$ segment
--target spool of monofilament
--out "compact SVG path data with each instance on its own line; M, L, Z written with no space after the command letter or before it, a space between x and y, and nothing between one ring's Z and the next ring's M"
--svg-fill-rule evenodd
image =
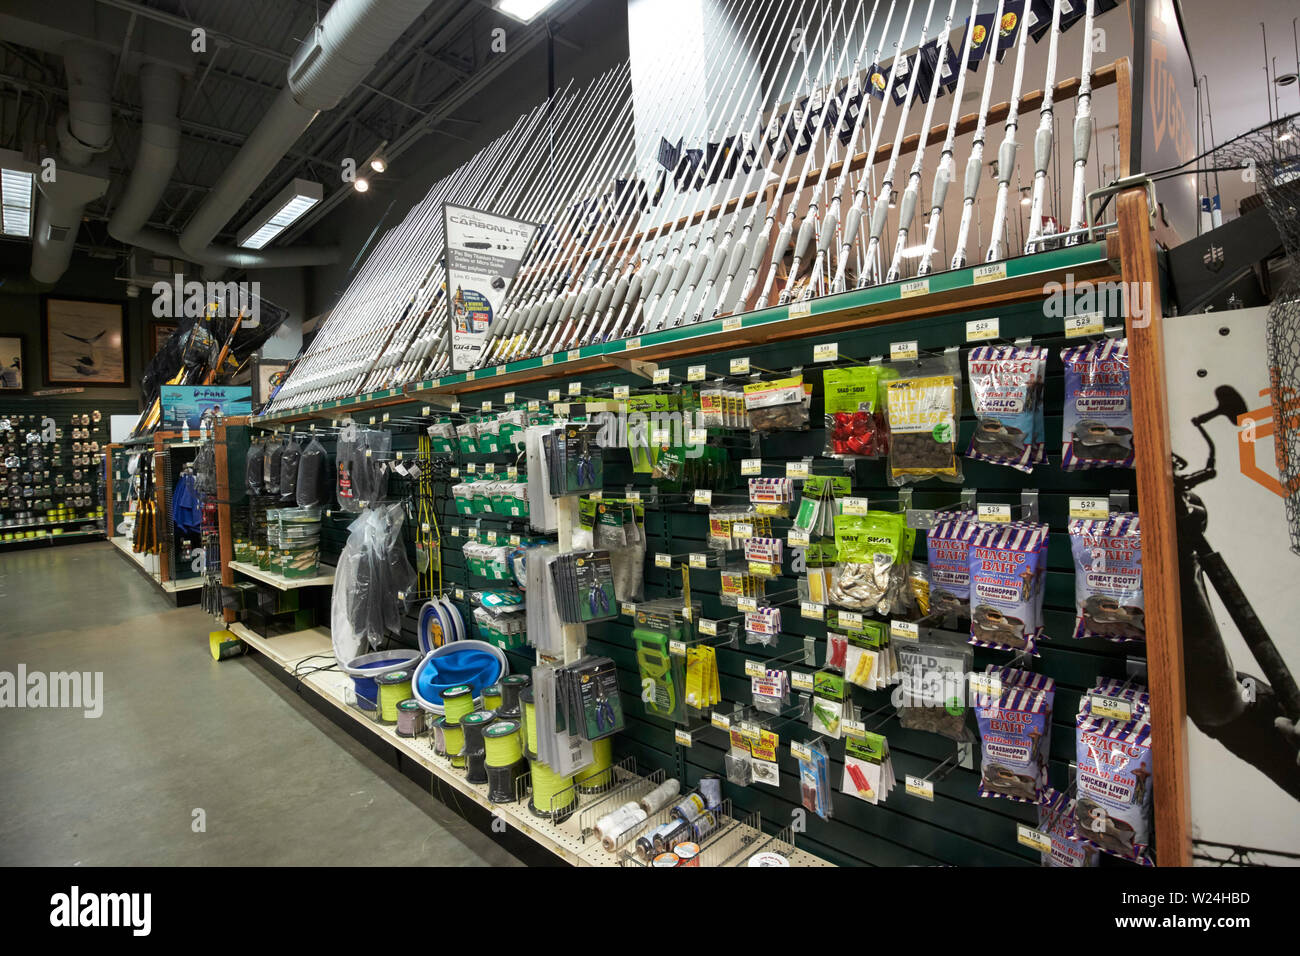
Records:
M597 793L607 788L613 778L613 755L612 738L606 737L592 742L593 762L575 773L574 778L580 792L586 794Z
M463 717L460 724L465 740L464 754L466 758L467 782L481 784L488 782L485 761L485 745L484 730L496 719L494 714L484 711L475 711Z
M538 743L535 703L533 690L528 688L519 693L518 702L521 707L522 726L525 745L525 754L530 761L536 760Z
M474 705L472 688L467 685L456 685L443 692L444 713L449 725L455 725L460 723L463 717L474 711Z
M409 698L400 702L397 707L398 711L396 733L403 737L417 737L423 735L427 729L426 720L426 713L414 698Z
M488 684L483 690L483 710L501 710L501 684Z
M519 775L527 767L523 760L520 730L518 722L498 720L484 729L485 763L489 790L488 799L495 803L513 802L516 798L516 783Z
M517 719L520 713L520 694L531 685L531 679L529 675L521 674L511 674L501 679L500 684L502 700L499 710L501 715L510 719Z
M559 775L547 765L539 760L530 760L532 794L528 808L534 815L558 823L568 818L576 807L578 802L577 790L572 787L572 777Z
M380 720L385 723L396 723L398 719L398 705L403 701L411 698L411 675L409 671L399 670L380 676L376 681L379 691L379 704Z
M445 743L446 753L453 767L458 768L464 768L466 762L464 754L464 732L461 724L448 724L445 717L440 720Z

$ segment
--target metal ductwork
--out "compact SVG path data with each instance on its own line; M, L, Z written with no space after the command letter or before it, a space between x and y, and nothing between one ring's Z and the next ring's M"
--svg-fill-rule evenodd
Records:
M185 256L200 262L212 261L209 245L323 109L332 109L369 74L379 60L429 4L429 0L337 0L290 62L287 87L275 99L260 122L180 235L180 244Z
M110 94L114 72L113 58L106 50L88 43L74 42L65 47L64 56L69 85L69 112L58 119L58 131L61 163L56 164L54 180L48 182L38 176L41 199L38 204L32 255L32 277L42 283L55 283L67 269L74 249L85 205L105 192L108 184L106 179L79 174L66 167L85 168L112 144L112 108Z
M154 63L144 63L139 77L142 111L141 135L135 163L125 190L108 224L108 232L120 242L174 258L188 258L176 237L160 230L145 227L149 217L157 207L174 171L179 155L181 132L178 112L183 78L172 68ZM293 248L261 251L209 245L200 263L220 271L226 268L263 268L319 265L337 261L337 248Z

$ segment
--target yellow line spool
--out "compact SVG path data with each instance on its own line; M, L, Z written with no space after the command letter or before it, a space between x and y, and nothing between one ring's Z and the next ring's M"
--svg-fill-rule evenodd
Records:
M535 704L531 688L524 691L520 696L520 701L522 705L522 720L526 745L526 752L530 760L535 759L538 751L538 743Z
M522 757L522 748L519 723L512 721L499 721L484 729L485 763L490 768L508 767L518 762Z
M449 725L458 725L463 717L474 711L473 690L467 685L457 685L446 690L443 694L444 713Z
M503 698L501 686L498 684L493 684L484 688L482 695L483 707L487 710L495 711L501 708L503 704Z
M612 738L606 737L592 742L594 760L591 764L575 773L574 780L582 793L596 793L606 788L612 780L613 776L612 766L613 756Z
M443 732L446 752L453 767L462 768L467 764L464 754L464 731L460 725L448 723L445 717L439 720L439 725Z
M558 823L568 818L576 807L578 799L576 790L572 787L572 776L560 776L544 763L538 760L530 760L532 792L529 808L534 815L546 818Z
M411 686L411 675L409 671L399 670L381 676L376 679L379 692L379 714L381 722L393 724L398 721L398 704L412 697Z

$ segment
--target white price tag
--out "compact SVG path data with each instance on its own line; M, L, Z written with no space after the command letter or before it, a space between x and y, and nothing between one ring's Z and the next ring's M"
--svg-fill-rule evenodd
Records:
M559 401L561 397L561 391L558 389L548 389L548 401L555 402Z
M730 332L742 329L742 319L737 316L724 318L722 324L722 332Z
M863 624L863 615L859 612L841 611L838 614L837 618L839 625L848 628L861 628Z
M624 351L638 349L641 347L641 340L640 336L626 339L624 346Z
M790 676L791 688L803 691L813 691L815 687L815 681L814 677L811 673L805 672L791 671Z
M466 463L465 469L467 474L475 474L477 470L477 464L473 462Z
M900 287L900 298L904 299L921 296L928 294L930 290L930 283L928 278L921 278L902 283Z
M1103 519L1109 516L1109 502L1108 498L1090 497L1069 497L1069 517L1083 519Z
M588 496L590 500L598 501L603 499L603 491L598 490L590 492Z
M681 729L674 729L674 735L675 743L681 746L687 747L691 747L693 743L692 733Z
M805 479L809 476L811 472L809 463L806 461L792 461L787 463L786 468L786 476L790 478Z
M660 553L656 553L655 558L655 566L659 568L671 568L672 564L672 558L670 554Z
M488 412L492 411L492 402L489 400L485 400L481 402L481 412Z
M576 396L580 395L582 390L580 382L570 382L568 385L568 396Z
M986 673L971 673L969 680L972 694L995 698L999 697L1001 692L1001 680L997 676Z
M807 317L811 316L811 300L806 299L790 303L787 312L788 318L793 319Z
M450 470L450 476L453 478L458 478L460 475L460 469L456 467L452 467Z
M717 632L717 622L709 619L700 619L698 625L700 633L709 636L716 636Z
M1123 721L1129 721L1133 715L1133 709L1131 701L1093 694L1090 698L1090 710L1092 715L1100 718Z
M908 640L920 640L919 627L917 623L898 620L891 620L890 625L890 638Z
M695 428L688 431L687 445L695 446L707 444L708 438L707 429L701 428Z
M705 489L696 489L693 494L693 503L700 505L711 505L711 490Z
M667 384L670 380L670 369L666 368L658 368L654 371L652 380L653 384Z
M636 611L636 604L629 602L621 602L620 609L621 614L630 617L635 617Z
M519 473L517 465L509 465L507 468L507 477L511 479L516 479Z
M1005 524L1011 520L1011 505L977 505L976 510L976 517L981 521L989 521L995 524Z
M905 342L895 342L890 344L890 357L892 361L898 361L918 358L918 353L917 341L907 341Z
M737 598L737 609L746 612L752 612L758 610L758 602L756 598L742 596Z
M815 345L813 351L813 361L818 363L823 362L833 362L838 360L838 342L830 342Z
M568 350L566 356L566 361L574 361L581 357L580 349Z
M750 361L748 357L732 358L729 363L729 368L730 374L737 375L749 374L750 368Z
M847 497L841 500L842 513L846 515L866 515L869 510L869 502L867 498L859 497Z
M455 598L458 600L463 600L465 596L462 588L456 588L454 592Z
M744 663L744 671L747 676L762 678L766 676L766 668L763 662L752 660L746 660Z
M752 458L742 459L741 466L741 472L742 476L749 475L760 475L763 468L762 459Z
M905 789L907 794L930 802L934 802L934 786L933 782L908 774L905 778Z
M845 736L853 736L861 738L865 737L866 733L865 723L863 721L844 719L841 724L841 730Z
M555 360L555 356L553 354L549 354L542 357L542 367L548 367L553 365Z
M812 761L812 756L811 751L806 744L792 741L790 745L790 751L792 756L796 759L809 763Z
M457 401L450 404L450 410L452 413L456 413L460 412L461 408L461 403Z
M703 381L706 377L707 371L706 365L693 365L688 367L687 380L691 382Z
M689 567L693 569L707 569L708 554L703 553L691 553L688 559Z
M1004 261L975 267L973 271L973 282L977 285L1007 279L1007 263Z
M516 399L516 393L512 391L510 392L506 392L504 396L504 403L508 405L514 404Z
M528 410L534 412L539 411L541 403L539 400L530 400L528 403Z
M718 729L729 731L731 726L730 717L715 711L711 715L711 725Z
M800 607L801 617L814 620L824 620L825 605L806 601L800 601Z
M966 341L978 341L999 338L999 321L997 317L967 321L966 326Z
M810 534L806 531L795 528L791 528L787 535L787 542L792 547L804 547L809 545L811 541Z
M669 643L669 654L676 656L686 656L687 650L687 646L685 642L678 640L671 640Z
M502 375L506 374L507 370L507 366L503 364L496 367L494 375Z
M509 538L509 543L513 546L517 547L521 545L522 539L520 535L516 534L512 534Z
M630 387L626 385L619 386L615 386L613 390L613 395L616 400L625 400L629 398L630 392Z
M1027 847L1043 852L1051 852L1051 840L1049 836L1023 823L1017 823L1017 842Z
M748 538L754 536L754 531L752 523L742 522L734 522L732 525L732 535L737 538Z
M1100 312L1092 312L1064 317L1064 330L1067 338L1071 338L1092 335L1099 335L1104 333L1104 315Z
M651 443L657 445L663 445L670 443L670 432L666 429L656 429L651 432Z

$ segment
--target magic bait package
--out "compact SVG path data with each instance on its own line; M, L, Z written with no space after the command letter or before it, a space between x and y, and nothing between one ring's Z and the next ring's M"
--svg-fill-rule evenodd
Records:
M1021 651L1036 655L1035 644L1042 631L1042 604L1048 542L1048 526L1034 523L1015 522L1006 524L984 523L970 545L968 556L970 592L971 644L995 649Z
M1038 803L1047 786L1047 766L1050 749L1051 718L1055 689L1054 681L1046 676L1009 668L989 667L985 673L972 678L976 716L981 742L981 778L979 794L985 797L999 797L1026 803Z
M942 608L960 612L964 617L968 611L970 594L969 551L971 543L984 527L972 515L966 514L939 521L929 531L927 537L927 556L929 575L931 607L936 611Z
M1130 370L1126 339L1108 339L1102 342L1066 348L1061 353L1065 374L1062 467L1066 471L1108 467L1134 468L1133 420Z
M1075 568L1076 638L1099 637L1118 642L1145 640L1141 539L1139 516L1135 513L1115 513L1104 519L1071 519L1068 526Z
M966 457L1011 467L1029 473L1035 465L1047 462L1043 401L1048 349L1040 346L982 346L971 349L968 359L969 388L977 422Z
M888 479L892 485L903 485L934 477L957 483L962 481L962 469L956 446L960 405L961 373L957 350L953 349L937 356L926 355L916 361L907 363L897 379L888 382L885 389L890 440Z
M1051 840L1051 850L1041 852L1042 865L1051 868L1065 868L1092 867L1097 865L1098 854L1094 846L1073 837L1075 801L1064 793L1048 787L1038 808L1038 830Z
M1076 721L1077 794L1074 812L1074 835L1089 842L1105 852L1142 865L1153 865L1149 850L1152 804L1152 761L1149 717L1145 705L1135 709L1129 719L1115 719L1094 713L1098 706L1097 698L1090 694L1082 697Z

